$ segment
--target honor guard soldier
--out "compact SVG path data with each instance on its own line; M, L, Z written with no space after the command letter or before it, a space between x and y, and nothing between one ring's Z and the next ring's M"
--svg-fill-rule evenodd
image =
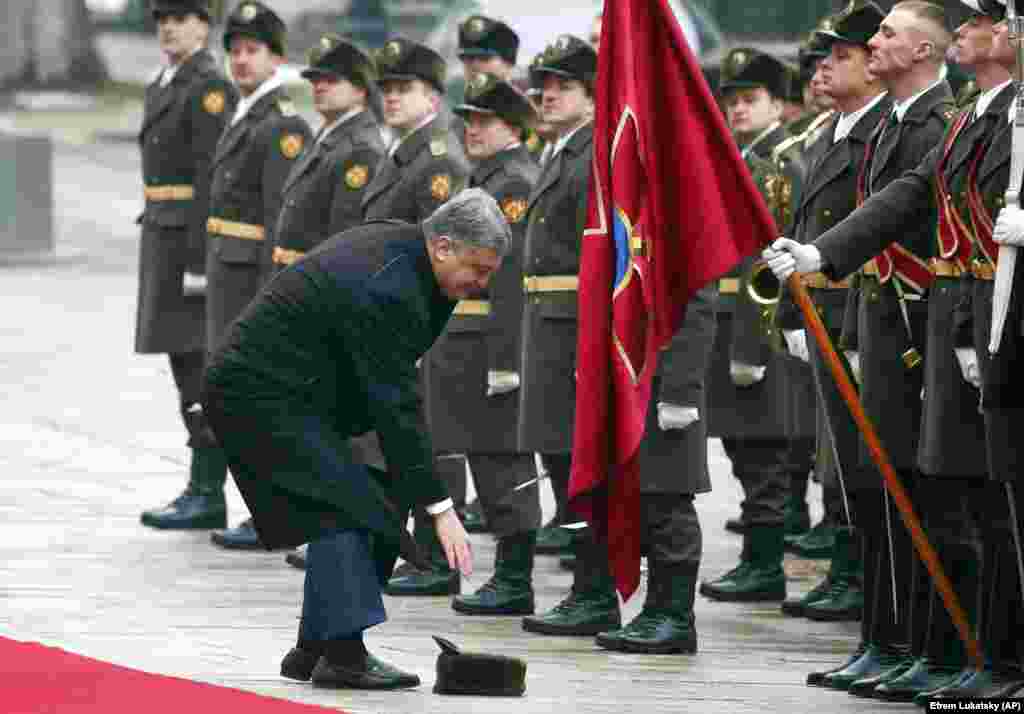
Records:
M740 566L714 581L702 583L700 592L709 597L726 600L782 600L785 596L785 580L782 567L785 507L790 491L790 433L786 407L791 398L786 356L773 347L770 303L772 295L755 301L751 284L757 270L754 258L747 259L733 276L721 280L716 352L720 357L712 362L709 426L712 435L720 436L745 493L738 529L745 533ZM800 193L802 160L786 148L786 158L772 158L774 149L784 145L789 137L781 126L781 98L785 90L786 67L776 59L752 49L733 50L723 62L721 87L728 122L755 177L762 176L761 186L781 233L788 222Z
M520 450L541 453L562 515L566 513L575 401L575 361L577 326L577 293L580 249L592 155L593 94L597 57L592 47L576 36L562 35L544 50L542 61L530 68L535 81L543 83L543 119L557 129L558 137L529 198L523 260L525 301L523 323L518 435ZM579 556L588 566L577 565L572 593L549 613L524 618L524 629L545 634L593 634L620 625L617 599L605 558L588 535Z
M167 506L142 513L141 523L156 528L223 528L226 524L226 509L222 487L228 469L208 427L199 402L200 382L205 360L205 299L201 286L205 269L205 227L209 197L209 168L217 140L235 108L237 93L221 72L217 61L206 47L212 13L209 0L157 0L151 5L161 49L169 63L146 90L144 118L139 136L142 158L145 209L140 219L142 228L135 352L142 354L167 354L178 391L180 411L187 430L192 454L188 487Z
M989 256L996 252L987 226L1002 198L1007 179L999 180L993 167L1006 162L1006 155L992 154L998 132L1003 130L1014 90L1007 70L996 53L996 30L1003 18L1003 5L964 0L974 12L957 30L952 54L958 64L974 71L980 92L974 105L961 110L940 142L917 167L874 194L846 219L809 245L780 240L764 253L778 276L785 277L793 267L808 272L820 271L833 280L854 272L872 258L883 256L879 272L890 270L885 251L895 246L902 249L908 226L925 224L937 213L937 230L929 254L930 282L927 292L927 320L924 336L922 416L917 465L921 473L918 496L928 535L990 663L1005 668L1006 611L992 607L993 587L998 587L999 553L1009 526L1007 500L992 499L986 466L985 425L978 408L981 377L969 319L973 299L987 289L978 285L994 272ZM1006 684L994 670L964 668L965 654L946 609L933 591L923 656L903 674L874 688L874 698L922 703L931 697L981 697ZM847 662L847 671L872 654L870 648ZM982 179L982 168L990 154L993 173ZM890 258L892 275L902 265Z
M426 402L434 447L440 452L466 452L484 518L497 539L494 576L473 594L455 596L453 609L464 614L533 614L534 596L531 583L536 533L540 526L541 512L534 455L519 451L516 436L520 374L520 331L523 303L522 274L522 244L528 198L540 172L521 140L522 131L533 122L534 111L526 96L499 76L483 73L469 79L464 102L453 110L467 122L464 146L475 167L468 186L482 188L495 198L512 230L512 247L486 293L458 303L446 331L425 359L429 364Z
M379 74L378 85L383 97L384 122L397 136L363 194L362 205L364 220L393 219L416 224L464 187L470 168L459 141L440 112L446 72L445 61L429 47L398 37L389 39L375 54ZM447 595L459 593L459 574L449 567L431 526L429 514L417 508L415 515L417 536L433 567L425 572L405 563L397 569L384 591L391 595ZM462 455L439 455L436 468L443 476L459 509L464 503L466 484L466 463Z
M502 80L510 80L516 64L519 44L518 35L505 23L480 15L473 15L459 25L457 54L462 64L466 92L476 76L490 74ZM485 532L490 530L483 515L483 509L477 500L467 504L460 514L468 532ZM452 131L465 142L465 118L457 111L452 119ZM533 131L528 127L523 127L524 134Z
M233 78L242 97L228 127L218 142L213 162L207 257L207 349L214 350L227 328L253 298L270 273L275 228L282 203L282 189L286 178L309 138L309 130L284 89L279 67L284 60L286 27L276 13L260 2L245 0L229 15L223 39ZM251 519L226 533L215 533L213 539L259 547Z

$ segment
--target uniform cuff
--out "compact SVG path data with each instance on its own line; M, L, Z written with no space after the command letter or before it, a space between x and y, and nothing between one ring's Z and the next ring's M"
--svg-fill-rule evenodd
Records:
M430 516L438 516L454 506L454 501L450 498L446 498L445 500L425 506L425 509Z

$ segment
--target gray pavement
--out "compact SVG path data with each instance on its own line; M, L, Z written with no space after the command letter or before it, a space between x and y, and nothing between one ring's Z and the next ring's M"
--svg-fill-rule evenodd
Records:
M0 267L0 297L6 313L0 324L0 390L4 396L0 430L0 636L43 642L120 664L358 712L604 712L633 708L641 712L869 712L888 706L804 686L806 671L838 660L855 645L857 625L814 623L780 617L777 605L729 605L698 599L699 655L695 657L615 655L597 649L589 638L543 638L522 633L517 618L467 618L455 616L445 598L387 600L391 621L371 632L368 645L384 657L421 674L425 686L403 693L325 692L278 678L278 660L294 640L303 576L284 564L281 553L234 554L213 549L204 533L158 533L138 526L139 511L172 498L183 484L188 456L177 415L171 376L163 358L133 355L137 236L134 219L141 207L136 151L130 144L61 143L56 147L55 168L58 245L78 258L48 265ZM436 649L429 636L436 632L469 649L511 653L529 661L527 696L522 701L437 697L430 693ZM723 531L722 522L738 510L739 492L718 441L711 441L714 492L697 499L706 537L702 577L714 576L735 565L741 541ZM547 609L562 597L571 581L552 558L539 558L537 569L538 606ZM823 573L824 563L787 559L792 592L807 591ZM488 536L474 536L479 573L467 587L477 587L489 574L494 548ZM247 515L236 490L228 487L232 524ZM820 514L820 492L811 493L815 518ZM544 509L551 514L554 500L544 487ZM639 610L639 597L626 605L627 617Z

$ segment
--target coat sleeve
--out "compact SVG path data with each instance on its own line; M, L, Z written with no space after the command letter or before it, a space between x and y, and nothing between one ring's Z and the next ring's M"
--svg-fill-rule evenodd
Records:
M189 116L191 140L190 147L194 169L194 198L188 222L188 256L186 271L196 274L205 274L206 224L209 213L211 183L211 166L216 145L229 119L234 113L238 98L237 90L225 78L213 77L196 85L189 102Z
M282 118L276 123L270 133L263 166L261 191L263 200L263 224L265 228L265 246L267 250L265 265L271 265L270 254L276 242L274 233L283 202L283 187L295 161L310 140L310 130L304 119L296 116Z
M344 316L344 340L350 355L356 378L363 386L374 429L378 435L386 462L402 506L425 505L442 501L448 497L446 487L434 470L431 444L424 419L424 413L418 382L416 337L425 327L416 327L423 322L401 307L401 302L392 300L342 309Z
M490 292L491 311L485 334L488 371L518 372L520 368L519 359L522 313L524 298L522 283L523 263L523 245L526 222L526 208L531 187L524 179L513 179L493 195L511 228L512 234L511 248L494 278Z
M706 287L697 292L688 305L683 323L666 348L660 354L659 374L662 376L658 401L681 406L699 406L701 393L705 387L705 378L708 371L714 342L716 325L714 312L715 292L713 287Z
M366 188L372 181L384 152L366 145L359 145L342 161L338 162L335 171L333 193L331 201L328 236L337 234L360 223L362 219L362 201Z

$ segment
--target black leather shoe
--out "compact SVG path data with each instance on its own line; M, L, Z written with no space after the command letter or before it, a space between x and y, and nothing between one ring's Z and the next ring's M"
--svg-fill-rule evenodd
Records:
M925 657L918 657L910 668L898 677L877 686L872 693L873 698L886 701L901 702L912 702L917 694L923 691L930 691L940 688L961 674L960 668L940 665Z
M164 507L145 511L141 515L141 524L157 529L178 530L225 528L227 520L227 511L223 492L207 493L198 493L188 488L183 493Z
M320 657L311 675L312 682L315 687L330 688L345 688L379 690L409 688L419 686L421 682L417 675L403 671L378 659L371 654L367 653L364 660L357 665L340 665L329 662L326 657Z
M459 594L461 587L461 581L459 571L446 567L439 567L429 570L422 570L413 568L408 574L394 574L383 589L384 593L393 596L442 596Z
M495 576L486 582L474 593L467 595L457 595L452 602L453 609L457 612L468 615L532 615L535 610L534 593L529 581L523 582L512 581Z
M969 676L960 680L957 684L933 692L930 698L934 700L948 700L986 698L992 695L992 691L999 692L1014 682L1020 683L1020 673L1013 674L998 672L989 668L976 670Z
M249 518L233 528L215 531L211 536L211 541L218 546L231 550L262 550L263 546L253 524L253 520Z
M599 633L596 637L596 644L605 649L624 652L648 654L695 654L697 650L697 633L692 616L685 618L667 612L649 611L641 611L636 618L623 628Z
M320 658L320 654L297 647L293 647L281 661L280 672L282 677L298 681L309 681Z
M859 584L851 579L844 579L833 582L828 592L821 597L806 605L804 609L804 616L811 620L828 622L849 621L856 621L861 619L863 612L864 596L863 591Z
M899 664L905 656L905 650L893 650L875 645L869 645L863 656L844 669L830 674L825 677L824 686L834 689L847 690L853 682L877 676Z
M620 628L621 620L617 597L613 591L607 592L578 593L574 591L561 602L545 614L523 617L522 625L524 630L539 634L566 636L595 636L599 633Z
M936 688L922 691L917 693L913 698L914 704L920 707L927 706L927 702L937 695L951 688L956 688L966 681L972 678L977 672L973 667L964 668L945 684Z
M875 676L859 679L851 683L847 689L848 693L854 696L865 698L869 698L873 697L875 689L882 684L886 683L895 679L903 674L912 667L917 659L907 656L895 666L885 670Z
M805 683L809 686L824 686L825 679L828 675L846 668L863 656L867 648L867 644L861 641L856 649L845 662L835 667L829 669L812 672L807 675Z
M301 570L306 570L306 546L301 546L293 550L285 556L285 562L294 567Z

